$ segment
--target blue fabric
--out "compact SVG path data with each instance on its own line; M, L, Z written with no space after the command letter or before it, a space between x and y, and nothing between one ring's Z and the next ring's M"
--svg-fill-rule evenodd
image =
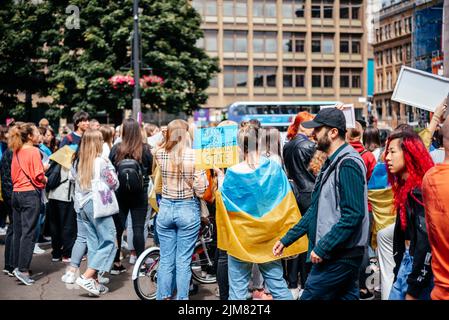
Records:
M403 257L398 273L396 280L393 284L391 291L390 290L389 300L405 300L408 288L407 279L413 268L413 257L409 255L409 250L406 250ZM430 286L424 289L420 295L419 300L431 300L430 295L434 285L432 281Z
M87 251L87 238L88 236L86 227L83 221L80 213L78 212L76 217L77 223L77 233L76 240L72 249L71 256L71 260L70 264L72 267L79 268L83 257Z
M229 292L229 300L246 300L247 293L253 265L252 263L245 262L228 255L228 262ZM287 284L283 276L283 270L281 260L277 260L268 263L258 264L259 269L267 286L270 293L275 300L293 300L293 297L287 286Z
M93 203L91 199L80 209L80 215L87 231L88 263L88 267L96 270L101 273L104 272L109 272L112 266L117 249L116 242L116 231L114 222L112 216L100 218L94 218L93 209Z
M313 265L306 282L304 291L300 299L301 300L359 300L359 287L357 283L359 272L359 267L340 261L335 262L326 262Z
M40 150L48 156L48 157L52 155L52 153L50 149L45 145L44 144L40 144L39 147Z
M368 190L380 189L384 189L388 187L389 185L388 180L388 176L386 164L383 162L378 162L375 166L373 170L372 175L368 183Z
M261 157L260 160L260 165L257 169L250 173L240 173L236 172L231 168L227 170L223 185L221 190L223 201L228 212L244 212L254 217L260 218L271 211L281 203L291 189L290 185L287 178L280 165L274 161Z
M160 205L156 223L158 235L160 243L160 259L157 274L158 285L157 286L157 300L161 300L172 297L174 278L176 278L176 284L177 300L188 300L189 296L189 288L191 277L191 266L192 256L200 226L200 209L198 199L173 200L162 198Z

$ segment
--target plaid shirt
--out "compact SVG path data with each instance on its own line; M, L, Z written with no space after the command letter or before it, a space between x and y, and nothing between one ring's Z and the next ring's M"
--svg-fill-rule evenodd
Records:
M193 149L188 148L183 153L179 167L177 164L172 153L168 153L163 149L157 150L155 155L156 161L161 170L162 184L162 197L172 199L182 199L191 198L195 196L202 197L207 187L207 178L204 170L195 170L195 154Z

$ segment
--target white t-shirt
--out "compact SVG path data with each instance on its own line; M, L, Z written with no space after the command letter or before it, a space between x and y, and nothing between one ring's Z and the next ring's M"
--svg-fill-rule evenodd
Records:
M106 143L107 142L103 143L103 149L101 157L104 158L108 159L109 157L110 152L111 150L108 144Z

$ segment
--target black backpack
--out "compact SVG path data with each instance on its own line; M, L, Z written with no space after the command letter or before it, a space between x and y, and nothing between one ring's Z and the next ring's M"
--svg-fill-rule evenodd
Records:
M118 192L123 194L140 193L144 191L144 184L142 170L139 162L133 159L122 159L117 165L117 172L120 185Z
M47 178L46 191L48 192L55 189L67 181L69 180L67 179L61 181L61 165L54 161L52 161L49 168L45 174Z

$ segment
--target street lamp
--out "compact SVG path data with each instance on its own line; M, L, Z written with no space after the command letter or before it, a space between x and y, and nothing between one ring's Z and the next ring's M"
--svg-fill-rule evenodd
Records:
M139 0L134 0L133 5L133 18L134 22L133 43L133 48L132 52L133 56L134 81L134 86L132 107L132 111L133 111L132 115L134 119L140 122L141 120L141 110L140 87L140 81L139 83L140 74L139 39L139 14L138 10Z

